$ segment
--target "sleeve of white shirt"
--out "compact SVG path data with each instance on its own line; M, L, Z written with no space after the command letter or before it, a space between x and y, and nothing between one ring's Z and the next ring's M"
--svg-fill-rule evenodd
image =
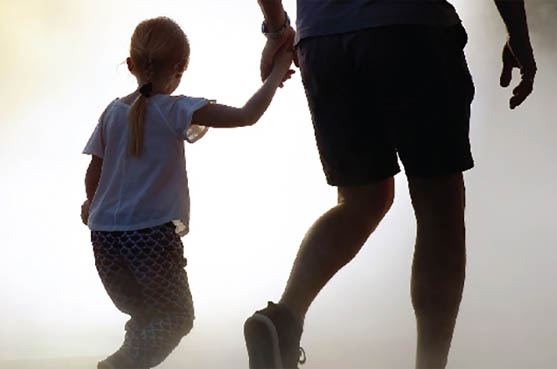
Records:
M203 137L208 130L208 127L197 125L191 123L193 115L196 111L210 103L209 99L201 98L196 98L181 96L174 105L174 114L177 119L175 120L176 130L179 136L190 143L193 143Z
M103 127L104 116L108 107L102 114L98 121L97 125L93 133L89 139L83 151L84 154L90 154L102 158L104 157L105 146L105 142L103 132L104 128Z

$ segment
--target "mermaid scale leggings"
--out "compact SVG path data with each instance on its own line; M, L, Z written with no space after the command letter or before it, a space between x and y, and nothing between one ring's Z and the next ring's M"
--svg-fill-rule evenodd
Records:
M183 255L183 246L172 222L163 225L134 231L119 231L115 232L93 231L91 235L97 271L108 294L118 309L131 316L125 327L126 332L124 341L119 351L135 362L138 367L154 367L164 360L192 328L194 316L192 299L185 270L186 260Z

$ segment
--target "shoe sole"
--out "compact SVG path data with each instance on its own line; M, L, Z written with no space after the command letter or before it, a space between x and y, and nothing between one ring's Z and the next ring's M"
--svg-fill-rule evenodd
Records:
M97 363L97 369L119 369L123 367L118 367L113 365L113 364L106 360L104 360L102 361ZM133 368L136 369L150 369L146 367L144 368ZM125 367L128 368L130 367Z
M262 314L256 313L247 319L244 325L244 335L249 358L249 369L284 369L282 362L279 345L278 333L274 324L268 317Z
M114 366L109 363L105 361L104 361L97 363L97 369L117 369Z

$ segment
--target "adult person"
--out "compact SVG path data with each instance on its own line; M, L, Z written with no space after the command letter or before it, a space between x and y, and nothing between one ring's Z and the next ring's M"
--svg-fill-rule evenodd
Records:
M246 320L244 331L251 369L268 368L296 368L300 357L299 344L305 315L311 303L331 277L354 257L390 208L394 195L394 175L400 171L396 155L404 165L417 224L417 234L412 269L411 296L417 322L416 368L445 368L461 299L465 276L465 190L462 172L474 167L469 142L469 119L474 87L463 53L467 35L453 6L444 0L361 0L297 1L297 34L292 28L280 0L257 0L264 15L263 30L268 39L262 54L261 71L263 80L269 74L275 53L287 42L295 45L314 127L320 156L328 183L338 188L338 204L321 216L311 227L302 242L284 292L278 304L271 303ZM510 99L510 109L520 105L532 91L536 67L530 42L523 0L494 0L507 29L508 37L503 49L503 67L499 83L504 87L510 85L513 67L520 68L521 78Z

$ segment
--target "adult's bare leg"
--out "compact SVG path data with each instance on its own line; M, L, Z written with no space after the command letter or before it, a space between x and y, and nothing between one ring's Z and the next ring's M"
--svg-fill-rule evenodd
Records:
M430 369L445 368L464 286L466 257L465 246L465 227L464 223L465 191L462 173L429 178L408 178L411 197L417 221L417 235L412 269L411 290L412 300L417 321L417 346L416 369Z
M292 268L290 276L280 302L285 305L302 321L310 305L320 291L336 272L349 262L358 252L390 208L394 197L394 177L390 177L370 185L338 187L338 204L320 217L311 227L303 240Z

